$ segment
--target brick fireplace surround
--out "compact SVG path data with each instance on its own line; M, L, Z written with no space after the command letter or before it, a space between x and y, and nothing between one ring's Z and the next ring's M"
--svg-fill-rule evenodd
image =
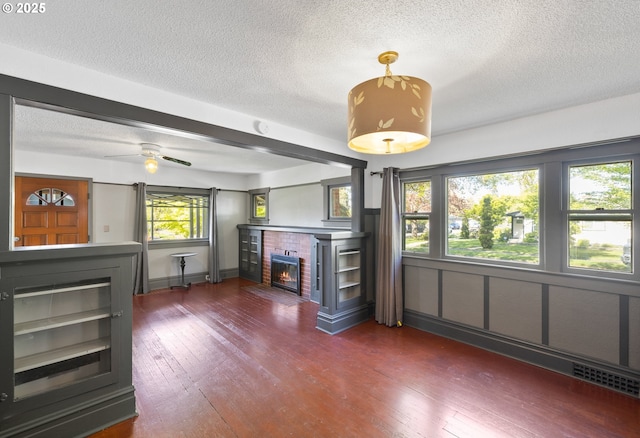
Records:
M311 244L313 235L305 233L279 231L263 230L262 239L262 284L271 285L270 257L272 253L283 255L288 251L288 255L300 258L300 267L301 297L307 300L310 300L311 271Z

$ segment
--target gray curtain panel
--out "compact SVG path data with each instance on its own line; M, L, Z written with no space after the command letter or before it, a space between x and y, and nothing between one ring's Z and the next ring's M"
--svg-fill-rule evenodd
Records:
M146 212L146 183L141 182L136 185L136 199L135 212L134 235L134 240L142 244L142 251L137 257L136 262L133 294L145 294L149 292L149 278L148 255L147 215Z
M383 180L379 235L379 242L377 252L376 281L376 297L375 318L378 323L390 326L401 326L403 318L402 269L401 263L402 251L402 228L400 210L400 185L398 169L392 168L385 168L383 172Z
M209 196L209 267L209 283L218 283L222 281L220 276L219 261L218 230L217 232L217 194L218 190L215 188L211 188Z

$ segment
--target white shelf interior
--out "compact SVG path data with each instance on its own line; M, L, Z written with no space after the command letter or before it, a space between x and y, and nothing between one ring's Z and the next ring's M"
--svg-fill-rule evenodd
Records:
M59 316L38 320L19 323L15 324L14 329L14 335L16 336L59 327L106 318L110 317L110 308L101 308L72 314Z
M73 345L15 359L14 364L14 373L17 373L44 366L58 362L105 350L110 349L110 337L105 337Z

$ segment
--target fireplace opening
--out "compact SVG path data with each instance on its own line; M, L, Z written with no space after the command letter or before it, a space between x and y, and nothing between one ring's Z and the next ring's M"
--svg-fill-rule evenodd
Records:
M271 286L280 288L301 295L300 274L300 258L296 257L276 254L271 254Z

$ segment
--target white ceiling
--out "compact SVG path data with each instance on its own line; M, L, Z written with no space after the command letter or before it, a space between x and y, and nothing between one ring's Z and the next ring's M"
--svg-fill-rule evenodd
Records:
M425 78L433 87L433 136L640 91L640 0L593 1L565 0L442 0L330 1L200 0L164 2L155 0L89 0L83 1L59 0L46 3L46 12L38 15L1 14L0 43L71 63L266 120L346 142L347 93L355 84L383 74L385 69L377 61L377 55L386 50L397 50L401 55L392 72ZM137 151L143 141L159 143L165 154L194 162L194 167L231 169L234 163L242 162L252 173L267 167L296 165L300 162L279 157L255 159L255 153L231 148L244 156L224 158L230 147L220 146L215 160L210 160L211 144L153 133L27 108L18 109L21 147L35 149L43 147L42 137L55 140L60 153L104 155L105 143L121 151Z

